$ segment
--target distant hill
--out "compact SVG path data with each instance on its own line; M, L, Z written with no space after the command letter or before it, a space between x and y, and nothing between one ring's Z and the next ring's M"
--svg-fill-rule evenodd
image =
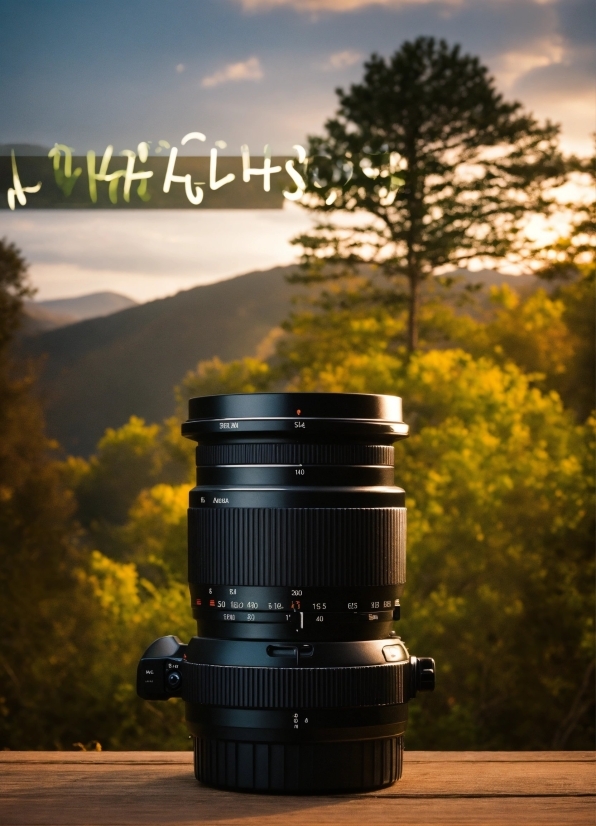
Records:
M173 388L201 360L219 356L223 361L251 355L268 332L285 318L290 308L290 300L297 288L287 283L284 277L293 267L279 267L265 272L254 272L228 280L183 291L174 296L129 308L103 317L91 319L25 339L21 345L28 355L45 356L41 380L49 434L60 442L69 453L83 455L91 453L106 427L119 427L134 413L151 422L160 421L174 411ZM523 291L537 284L532 277L518 279L488 270L476 273L459 272L465 282L490 284L508 283ZM464 285L460 284L447 293L454 298Z
M48 300L44 301L29 301L25 303L25 322L21 330L21 335L28 336L55 329L86 319L105 316L133 306L138 306L137 302L121 294L107 291L84 295L72 298Z
M506 284L514 288L521 293L532 291L541 286L545 288L549 288L549 282L538 282L536 276L532 275L523 275L515 276L503 274L495 270L488 269L484 269L477 271L469 271L461 269L448 274L452 276L463 279L464 283L473 284L482 284L484 288Z
M79 320L84 320L108 315L131 307L138 306L138 302L124 295L108 291L103 291L69 298L49 300L34 302L35 305L54 312L67 314Z
M72 454L89 455L107 426L119 427L134 413L152 422L161 420L174 411L173 388L198 361L216 356L227 360L251 354L265 335L287 315L294 288L283 279L291 267L282 267L263 272L254 272L229 280L188 290L171 297L154 301L102 317L80 322L25 339L21 346L27 355L46 356L40 381L46 412L48 432Z
M77 322L79 319L74 316L67 313L56 312L48 309L32 301L30 302L25 302L24 311L24 320L19 330L20 336L29 336L34 335L68 325Z

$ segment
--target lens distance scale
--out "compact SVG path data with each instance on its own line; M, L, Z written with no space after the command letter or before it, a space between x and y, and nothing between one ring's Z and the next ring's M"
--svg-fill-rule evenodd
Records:
M285 632L289 640L302 632L319 637L328 635L332 625L335 637L353 638L353 624L384 624L379 630L379 636L386 636L392 627L383 627L400 619L400 587L350 589L342 588L265 588L230 586L202 586L190 585L193 615L197 620L200 627L210 632L213 623L248 623L255 627L261 624L284 626L273 631L250 631L251 639L260 633L274 633L276 639L282 638ZM231 629L225 635L238 636ZM363 633L368 639L370 635L368 630ZM246 630L237 633L247 634Z

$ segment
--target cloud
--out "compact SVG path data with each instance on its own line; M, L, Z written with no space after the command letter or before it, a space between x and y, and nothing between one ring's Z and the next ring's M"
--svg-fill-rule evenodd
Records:
M297 252L288 239L310 230L312 219L300 206L288 203L283 210L176 210L136 211L40 210L0 211L0 238L6 235L26 252L31 268L32 281L39 290L37 300L74 296L96 291L111 290L124 293L141 302L172 294L179 290L224 279L252 270L257 270L296 262Z
M201 83L202 86L208 88L214 87L223 83L250 80L255 81L260 80L263 76L263 72L258 58L253 56L245 61L231 64L229 64L223 69L211 75L204 77Z
M505 91L510 91L520 79L534 70L561 63L565 53L563 45L551 36L527 44L524 49L518 47L510 51L506 51L492 61L491 68L498 78L501 86Z
M332 53L324 65L325 70L340 70L353 65L361 60L363 56L362 53L352 50L346 50Z
M593 92L594 59L591 21L593 16L592 0L554 0L538 19L541 25L531 38L528 34L528 26L520 27L520 37L510 38L489 62L500 87L509 98L521 100L526 108L541 120L547 119L563 124L562 145L565 151L586 155L591 153L593 144L594 118Z
M324 12L347 12L370 6L392 6L396 7L427 4L436 2L436 0L237 0L245 11L253 12L264 11L279 7L289 6L295 10L309 13ZM463 0L443 0L443 4L447 6L457 6L462 5Z
M594 117L593 95L594 91L592 46L566 51L562 60L534 67L517 79L511 90L514 96L527 102L535 115L543 119L547 118L565 125L562 142L564 149L583 155L590 155L593 147Z

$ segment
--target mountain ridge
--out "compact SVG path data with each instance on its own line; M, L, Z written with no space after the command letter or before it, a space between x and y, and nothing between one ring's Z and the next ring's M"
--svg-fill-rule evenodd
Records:
M140 306L138 302L120 293L112 291L100 291L73 297L53 299L29 302L35 306L44 308L53 312L62 313L72 316L79 320L103 316L134 306Z
M278 267L265 272L253 272L231 279L182 291L171 297L158 299L102 317L81 321L25 339L20 346L25 355L42 359L40 386L45 409L48 433L70 453L88 455L107 427L119 427L134 413L149 421L160 421L174 410L173 388L199 361L217 356L227 360L250 354L272 328L278 325L287 314L294 288L283 278L293 267Z
M72 324L85 319L100 317L134 306L138 306L137 302L124 295L110 291L102 291L69 298L55 299L40 301L26 301L24 305L24 323L20 331L20 335L25 336L35 335Z
M173 387L202 360L218 357L225 361L251 355L269 332L287 316L296 287L287 283L285 276L296 269L295 265L244 274L231 279L197 287L104 316L81 321L24 339L20 346L26 355L41 359L40 387L45 407L48 433L70 453L84 455L90 454L107 427L120 427L134 414L150 422L159 422L174 411ZM454 274L463 276L462 283L508 283L523 291L536 286L536 278L507 276L491 271Z

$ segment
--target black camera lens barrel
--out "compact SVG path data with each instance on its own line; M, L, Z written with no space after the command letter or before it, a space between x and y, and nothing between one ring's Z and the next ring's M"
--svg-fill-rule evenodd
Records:
M393 485L393 442L407 434L407 426L401 420L401 400L391 397L346 394L257 394L250 396L207 397L190 401L190 419L182 427L186 436L202 440L197 449L197 486L191 493L189 515L189 578L194 615L201 634L212 635L214 621L227 625L218 632L228 638L259 636L255 624L267 623L269 638L289 639L305 633L317 637L387 636L395 617L405 578L405 494ZM226 586L232 584L238 589L236 594L226 594ZM280 612L272 617L270 605ZM276 589L264 595L262 588ZM370 622L378 625L371 633Z
M404 491L393 484L394 442L408 435L399 397L362 394L283 393L200 397L189 402L189 420L182 425L183 435L197 441L197 486L191 491L188 517L189 587L198 633L186 647L174 638L161 638L148 649L138 667L138 692L147 699L184 698L187 724L195 743L195 775L203 782L225 788L269 791L306 792L372 788L390 784L400 776L408 699L434 687L434 662L428 658L411 658L396 630L405 575L406 512Z

